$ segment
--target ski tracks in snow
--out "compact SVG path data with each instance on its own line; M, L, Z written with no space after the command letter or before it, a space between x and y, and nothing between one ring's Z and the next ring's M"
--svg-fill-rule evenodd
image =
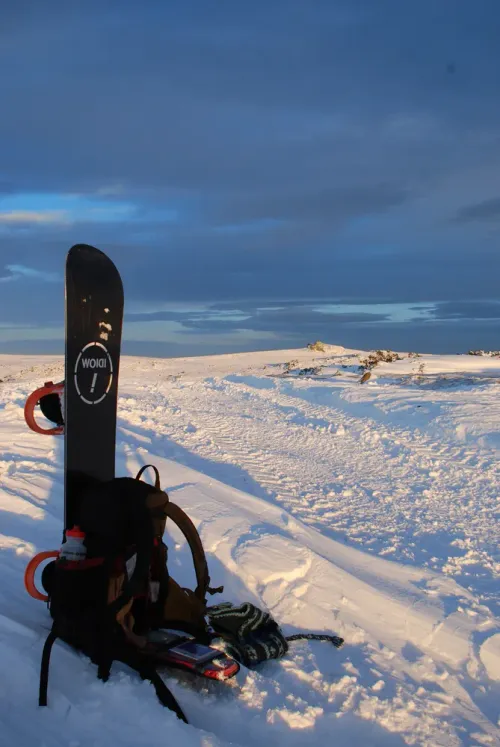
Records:
M377 387L368 406L350 401L357 385L350 382L293 380L267 376L252 370L225 376L187 377L141 385L122 402L122 425L149 450L201 469L204 473L274 503L326 536L343 539L373 554L450 575L465 587L463 593L447 590L435 581L416 577L411 583L430 599L445 599L445 615L424 628L399 651L364 617L363 608L382 607L392 620L398 611L391 612L392 596L398 592L377 568L367 582L388 596L373 605L351 578L358 595L346 593L335 605L332 592L337 580L325 580L324 591L333 606L335 620L356 620L366 654L345 665L348 672L341 680L347 710L352 708L398 732L401 725L408 740L408 713L414 711L415 744L459 745L461 728L436 731L435 720L449 717L455 701L477 724L482 722L486 732L473 733L478 744L494 744L496 737L485 724L498 719L494 686L483 684L488 662L495 661L498 624L498 528L496 519L498 475L495 450L455 439L457 412L439 408L437 418L428 413L422 420L416 404L404 423L376 411ZM247 568L247 581L258 597L270 604L269 591L279 585L282 598L291 600L291 608L308 597L312 577L318 583L317 565L311 571L308 542L281 553L289 562L273 564L278 537L266 545L268 530L255 527L237 543L238 572ZM361 683L378 671L369 699ZM275 569L254 580L260 562ZM356 631L340 631L354 644ZM422 657L421 648L431 647L434 655ZM488 715L478 717L477 707ZM342 559L331 559L337 567ZM421 682L413 688L408 681Z
M188 465L194 454L211 465L215 478L221 474L216 465L231 465L237 468L232 484L260 496L267 495L303 521L372 552L406 562L422 564L459 578L467 584L472 569L478 582L475 590L494 605L490 582L500 574L500 557L498 553L498 492L500 473L496 452L440 438L446 426L428 433L425 428L395 426L367 416L352 416L346 399L354 385L311 382L234 374L224 378L193 379L148 386L139 395L144 405L138 417L135 399L128 406L125 398L121 407L122 422L147 433L165 456L179 448L186 449Z

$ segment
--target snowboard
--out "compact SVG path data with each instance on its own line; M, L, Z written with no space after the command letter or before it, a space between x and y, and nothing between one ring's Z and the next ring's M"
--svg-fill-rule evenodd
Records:
M118 383L124 300L121 277L113 262L99 249L83 244L77 244L68 251L65 272L65 366L64 409L65 500L64 521L65 530L74 526L80 493L96 480L107 481L115 477L115 454Z

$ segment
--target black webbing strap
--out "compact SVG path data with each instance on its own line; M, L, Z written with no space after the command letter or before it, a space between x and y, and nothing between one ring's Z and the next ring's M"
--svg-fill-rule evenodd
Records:
M104 681L108 680L113 661L120 661L138 673L142 679L150 681L161 704L174 712L178 718L187 723L187 719L176 699L170 690L158 674L153 662L147 660L142 653L124 640L118 641L113 637L111 629L104 626L101 632L98 654L98 678Z
M96 651L96 655L91 660L98 665L97 674L98 679L104 682L107 682L109 678L114 657L113 644L111 633L109 629L106 632L102 631L98 639Z
M344 639L338 636L325 634L319 634L306 633L302 634L296 634L286 637L286 641L289 642L297 640L310 640L327 641L332 643L336 648L340 648L344 644Z
M99 662L98 669L98 678L104 681L108 679L113 658L121 661L129 666L140 675L141 679L150 681L161 704L174 712L180 720L188 723L186 716L172 693L158 673L153 664L144 660L141 656L129 651L122 651L115 656L111 654ZM39 688L39 706L47 706L47 697L50 656L53 645L58 637L53 626L45 642L42 655Z
M138 673L141 679L150 681L154 688L157 696L161 704L174 712L180 720L188 723L187 719L179 704L170 690L159 675L153 663L147 660L139 652L132 650L125 645L115 650L113 658L125 664Z
M39 706L47 706L47 698L48 682L50 658L52 647L58 636L54 631L54 626L50 632L45 642L42 655L39 688Z
M187 724L188 720L174 696L162 679L154 667L150 667L142 670L139 673L143 679L150 681L154 688L157 696L162 705L170 709L176 714L178 718Z

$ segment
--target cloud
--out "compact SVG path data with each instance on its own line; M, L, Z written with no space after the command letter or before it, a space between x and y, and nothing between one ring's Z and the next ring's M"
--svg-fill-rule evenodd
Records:
M460 208L457 212L455 220L460 223L464 223L478 221L496 221L500 220L500 197L498 197L489 199Z
M58 273L45 271L32 268L21 265L13 265L9 264L4 268L11 274L4 276L0 276L0 283L5 283L22 280L23 279L32 279L47 283L57 283L61 281L61 277Z
M352 217L385 211L402 204L411 198L410 191L400 184L376 183L338 186L328 186L314 185L306 192L303 184L293 187L289 184L280 194L276 191L268 191L265 187L255 195L238 198L229 198L227 202L215 210L215 218L220 221L229 219L235 223L242 222L243 230L247 221L256 221L260 224L279 230L284 224L278 221L291 221L297 231L297 224L308 226L312 223L330 226L340 223L344 223ZM269 221L277 221L274 225Z
M12 211L0 212L0 224L15 225L35 224L46 223L68 223L67 214L63 211L46 211L40 212L25 210Z
M24 326L6 327L4 324L0 329L0 346L6 344L26 342L30 341L35 342L40 340L53 342L54 341L64 341L64 326L54 327L22 327Z
M204 309L182 310L161 310L156 312L125 314L125 325L130 329L139 329L151 340L154 334L158 335L162 329L174 330L193 339L193 335L206 334L210 340L216 333L222 337L245 330L247 338L263 339L267 336L272 336L278 340L286 336L290 339L294 338L302 344L306 335L330 334L341 325L358 324L374 324L388 321L391 317L391 311L388 307L383 314L376 309L359 307L354 310L347 308L343 310L341 306L332 310L327 306L296 302L284 303L281 307L273 306L261 308L253 302L241 306L236 302L232 304L213 306L208 304Z
M436 319L443 320L496 320L500 319L500 302L496 301L457 301L453 302L439 303L435 306L433 315Z
M106 197L110 196L114 197L122 195L126 192L124 185L120 184L112 184L108 185L104 185L96 189L96 195Z
M303 347L314 339L361 349L390 348L405 351L412 349L424 352L463 352L471 347L487 349L495 348L499 305L478 304L476 309L471 306L462 308L460 304L440 304L433 319L421 316L403 324L392 320L401 316L401 309L396 307L392 313L376 313L373 307L365 312L330 312L330 305L324 306L324 312L320 313L321 306L294 301L278 306L272 302L267 306L259 306L248 302L239 306L235 304L222 304L189 310L181 304L176 312L172 303L169 311L127 314L125 319L123 350L125 354L154 355L187 355L276 348L290 348ZM61 323L33 325L0 323L0 350L7 352L47 351L61 353L65 327ZM415 311L423 311L420 305Z
M11 193L0 199L0 224L8 228L25 227L31 225L40 227L53 225L59 230L61 226L74 226L78 224L107 223L120 223L132 220L140 221L147 220L172 219L172 211L162 211L160 215L157 211L148 211L128 202L108 199L112 196L107 189L105 195L98 189L95 194L59 193Z

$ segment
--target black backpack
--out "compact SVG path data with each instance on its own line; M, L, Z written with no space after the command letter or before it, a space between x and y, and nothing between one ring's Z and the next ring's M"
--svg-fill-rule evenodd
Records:
M46 705L50 654L53 643L58 638L90 657L98 668L98 677L104 681L108 679L113 661L123 662L151 681L161 702L176 712L179 718L187 719L156 670L162 656L159 646L149 641L146 634L164 626L188 632L204 643L209 641L206 613L206 594L221 590L211 590L205 555L196 529L184 512L169 500L167 493L161 490L157 469L155 487L140 481L145 465L135 479L128 477L118 478L106 483L94 483L81 493L77 513L79 526L85 534L86 556L85 560L73 561L59 557L45 569L42 581L48 595L48 607L54 622L44 647L40 680L39 705ZM192 551L198 585L195 590L183 589L168 575L167 550L163 538L167 516L175 521L188 540Z
M184 713L157 671L159 666L168 663L168 646L149 634L164 628L183 631L206 645L219 638L227 654L248 667L282 656L287 652L289 641L298 639L327 640L339 648L344 639L326 634L299 634L285 637L271 615L248 603L237 606L230 603L207 606L207 595L222 592L223 588L211 589L206 558L198 532L189 518L161 489L158 471L154 466L156 477L154 487L139 480L149 465L145 465L135 478L123 477L104 483L88 482L80 495L77 507L78 526L85 532L86 559L77 561L68 560L60 556L45 568L42 579L53 624L44 646L40 676L39 705L47 705L48 674L52 644L59 638L89 657L97 667L97 675L103 682L109 678L113 661L123 662L153 684L160 702L186 721ZM195 590L181 588L168 572L168 550L162 539L168 517L182 530L191 550L197 581ZM33 576L37 563L36 558L28 565L27 574Z

